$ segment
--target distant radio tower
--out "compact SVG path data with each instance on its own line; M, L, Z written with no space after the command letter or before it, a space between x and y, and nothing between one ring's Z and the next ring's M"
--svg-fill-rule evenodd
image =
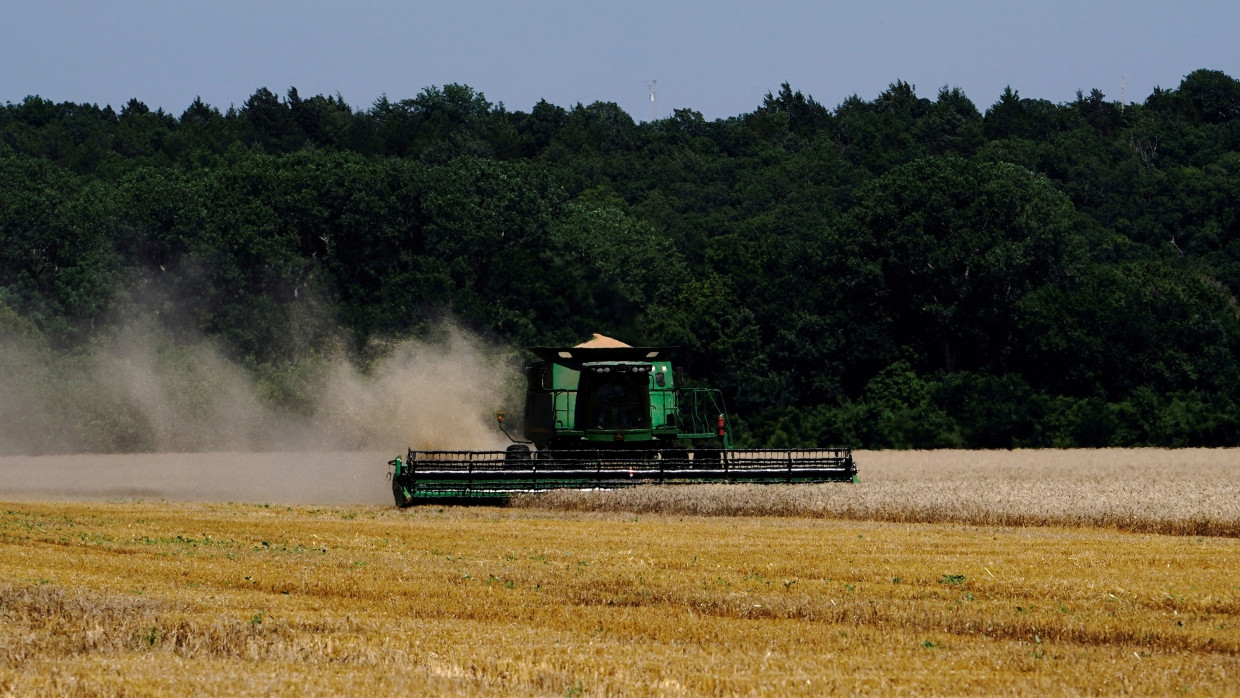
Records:
M652 122L657 120L657 80L651 80L648 84L650 92L651 112L652 116L651 118Z
M1121 75L1121 113L1123 112L1125 105L1125 77Z

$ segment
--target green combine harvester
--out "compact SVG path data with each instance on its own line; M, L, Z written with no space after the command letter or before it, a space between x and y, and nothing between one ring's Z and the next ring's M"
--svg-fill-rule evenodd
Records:
M811 483L855 480L856 468L849 448L787 449L734 449L728 415L719 389L679 387L670 362L673 347L633 347L597 334L589 343L563 348L538 347L530 349L540 360L526 366L527 385L522 440L501 451L420 451L411 449L389 462L395 503L402 507L422 501L475 498L499 499L515 493L561 488L596 489L627 487L642 484L759 483ZM506 436L503 411L496 417Z

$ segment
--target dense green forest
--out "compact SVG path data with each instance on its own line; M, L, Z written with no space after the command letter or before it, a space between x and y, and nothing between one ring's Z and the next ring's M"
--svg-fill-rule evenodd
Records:
M1199 70L1139 103L1120 104L1096 90L1059 105L1007 89L984 111L958 89L942 88L930 99L899 80L871 101L852 96L832 110L784 83L750 113L709 122L691 109L639 124L612 102L511 111L463 84L426 88L415 97L354 108L337 96L277 95L264 87L227 112L197 100L178 116L131 101L119 109L28 98L0 107L0 341L62 356L84 352L128 324L145 322L173 341L210 338L250 371L276 382L266 397L283 409L298 410L297 390L278 381L342 342L362 364L387 341L423 335L447 318L489 338L519 346L582 341L597 331L637 344L677 345L689 380L723 388L746 445L846 444L865 447L1240 446L1240 82L1218 71Z

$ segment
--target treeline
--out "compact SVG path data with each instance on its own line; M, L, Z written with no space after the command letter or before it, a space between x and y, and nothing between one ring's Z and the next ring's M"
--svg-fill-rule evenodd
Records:
M172 338L214 337L256 373L301 376L296 367L338 346L341 331L361 362L385 340L424 334L446 317L519 346L580 341L596 330L636 343L677 345L691 380L723 388L748 445L848 444L873 448L1240 445L1240 83L1223 73L1201 69L1139 103L1119 104L1096 90L1059 105L1006 90L984 113L958 89L942 88L932 100L899 81L870 102L854 96L831 110L785 83L751 113L709 122L690 109L640 124L611 102L511 112L464 85L427 88L414 98L355 109L336 96L277 95L264 88L226 113L197 99L179 117L132 101L120 109L29 98L0 107L0 330L6 341L72 354L138 319ZM269 390L271 400L295 410L297 387Z

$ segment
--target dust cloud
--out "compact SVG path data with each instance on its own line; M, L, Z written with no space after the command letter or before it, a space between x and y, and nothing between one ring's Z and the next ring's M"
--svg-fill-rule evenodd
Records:
M128 499L296 504L393 504L386 463L396 452L370 451L325 452L255 452L91 454L40 456L0 456L0 501L111 501Z
M445 323L429 340L392 342L377 348L378 357L363 368L340 351L322 353L279 369L245 369L207 341L173 345L155 333L132 328L90 351L69 355L8 337L0 345L0 499L77 499L153 498L286 503L390 503L385 462L406 449L503 449L509 442L495 425L495 410L513 407L519 395L519 363L516 353Z

